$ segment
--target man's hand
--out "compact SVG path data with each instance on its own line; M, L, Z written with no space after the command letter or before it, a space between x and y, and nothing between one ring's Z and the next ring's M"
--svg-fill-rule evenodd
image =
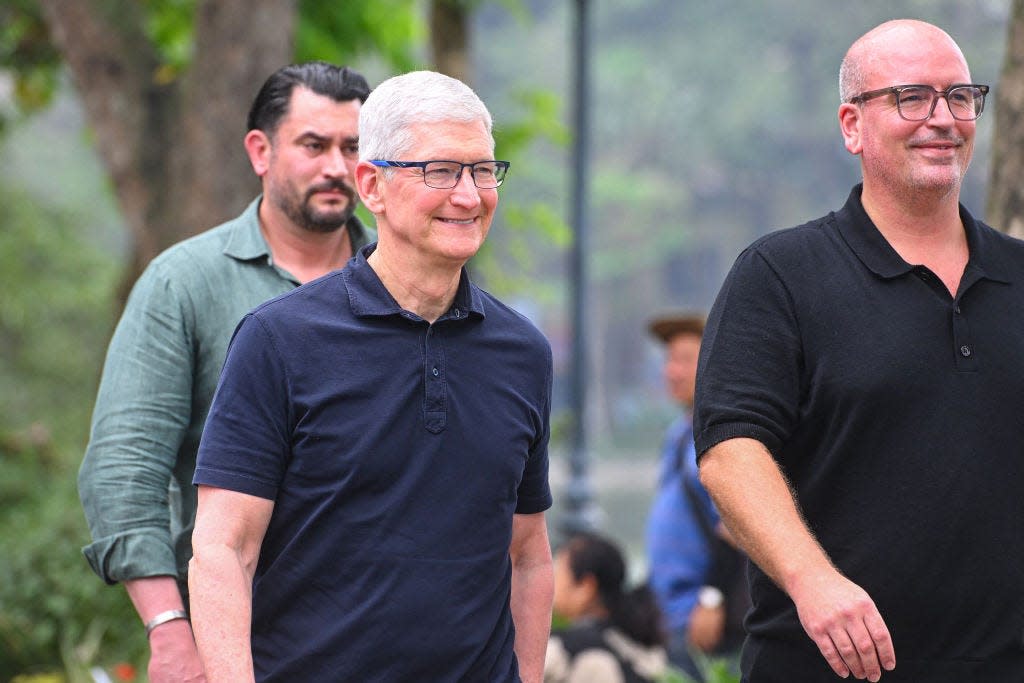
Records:
M791 592L802 625L834 671L844 678L851 674L856 678L876 682L880 680L883 669L889 671L895 668L895 654L890 634L872 599L863 589L836 571L803 577Z
M716 607L707 607L697 604L691 612L688 632L687 636L689 641L693 646L706 653L713 651L720 643L724 634L726 619L726 612L724 604Z
M160 625L153 629L149 637L151 653L148 669L149 683L205 683L206 679L189 622L183 619L178 619Z

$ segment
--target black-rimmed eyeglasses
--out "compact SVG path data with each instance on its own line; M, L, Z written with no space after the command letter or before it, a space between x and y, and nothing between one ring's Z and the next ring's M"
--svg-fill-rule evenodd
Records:
M940 97L945 98L953 118L962 121L976 120L981 114L984 108L985 95L989 92L989 86L977 84L958 84L949 86L946 90L940 91L928 85L913 84L889 87L865 92L849 99L849 103L856 104L863 103L870 99L890 94L894 95L898 112L901 118L910 121L923 121L930 118Z
M462 176L464 169L469 168L474 185L480 189L493 189L501 186L510 165L509 161L488 160L471 163L464 163L448 160L412 161L370 160L372 164L379 167L416 168L421 169L424 183L429 187L437 189L451 189L457 186Z

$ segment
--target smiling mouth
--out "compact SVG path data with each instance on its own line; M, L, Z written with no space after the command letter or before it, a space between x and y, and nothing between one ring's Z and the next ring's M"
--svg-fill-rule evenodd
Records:
M459 225L470 225L474 223L475 219L462 219L444 218L440 219L443 222Z
M932 149L945 150L954 149L960 146L963 142L962 140L950 139L943 139L922 140L916 143L912 143L914 147L922 149Z

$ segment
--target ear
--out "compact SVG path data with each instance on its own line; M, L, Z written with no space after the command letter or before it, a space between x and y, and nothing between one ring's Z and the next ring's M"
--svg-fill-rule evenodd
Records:
M367 161L360 161L355 170L355 185L364 206L375 215L384 214L384 194L386 183L377 167Z
M251 164L256 175L262 178L267 172L269 168L269 162L271 151L271 142L265 133L259 129L249 130L244 139L244 145Z
M844 103L839 106L838 115L840 127L844 141L844 145L850 153L856 155L860 154L863 149L861 135L861 128L863 121L863 111L858 105L850 103Z

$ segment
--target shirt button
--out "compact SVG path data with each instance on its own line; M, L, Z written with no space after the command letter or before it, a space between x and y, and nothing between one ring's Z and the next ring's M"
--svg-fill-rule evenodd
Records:
M960 348L961 355L965 357L969 357L972 353L971 348L967 345L962 345Z
M461 314L460 309L458 308L454 308L452 312L455 318L459 318Z
M432 373L434 377L438 377L439 375L439 371L437 367L433 367L432 369ZM962 347L965 348L967 347Z
M954 311L956 314L960 314L962 312L958 304L956 307L955 305Z

